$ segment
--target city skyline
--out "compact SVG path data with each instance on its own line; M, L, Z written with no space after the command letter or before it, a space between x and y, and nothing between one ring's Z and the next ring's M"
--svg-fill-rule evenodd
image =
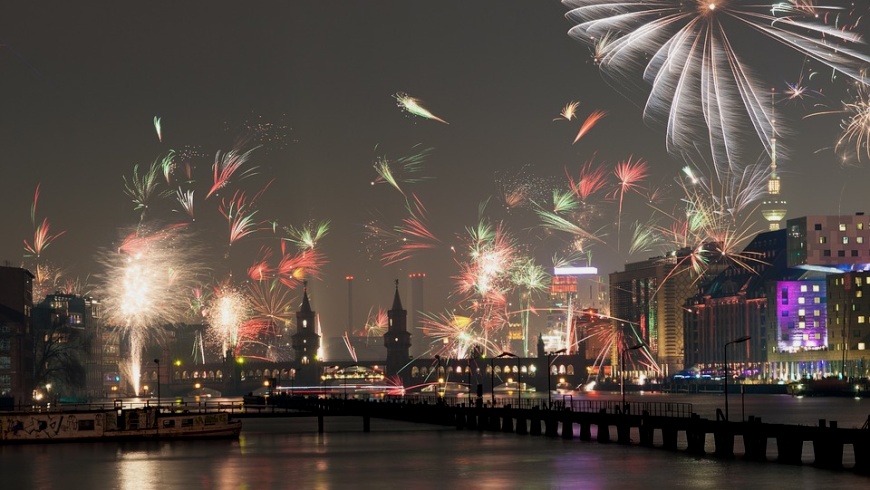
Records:
M137 225L142 216L124 192L124 181L173 150L191 161L197 182L196 228L207 253L212 284L240 277L260 258L263 245L276 246L266 224L296 227L329 220L331 229L318 246L327 262L310 286L314 307L323 319L326 337L347 331L346 276L354 276L355 329L370 307L389 307L395 277L407 288L411 273L426 273L426 305L436 312L459 307L453 278L461 275L465 229L477 226L481 213L495 226L503 222L523 251L548 270L552 255L564 255L571 236L543 225L531 206L511 208L502 190L526 186L540 200L569 185L566 174L576 179L587 160L606 170L609 180L618 161L648 161L647 194L655 187L677 194L667 206L680 201L679 177L686 162L667 153L662 128L644 126L639 100L624 98L600 76L589 48L568 36L567 8L558 2L487 2L471 5L459 1L433 4L398 2L319 4L298 2L255 9L227 2L201 11L194 6L159 5L135 13L123 7L17 6L0 26L0 65L5 71L1 142L7 162L0 171L9 191L0 196L8 236L0 244L0 258L16 266L27 262L20 241L33 241L33 226L46 217L58 236L40 257L80 279L101 274L97 256L120 245L120 230ZM832 148L840 131L838 114L805 115L837 108L846 93L840 80L818 86L823 93L776 106L783 120L777 158L789 218L812 214L850 214L867 209L859 186L868 169L842 165ZM632 221L646 221L655 211L637 192L613 190L593 231L608 227L586 246L603 275L668 248L661 245L628 254L623 244ZM366 230L371 222L391 231L407 217L406 204L426 217L436 240L408 253L409 258L388 266ZM258 199L258 231L227 246L218 204L238 190ZM806 62L769 40L754 55L777 58L758 76L784 98L788 85L803 76ZM232 181L206 200L215 154L228 152L245 135L249 141L251 177ZM429 148L416 182L372 185L379 177L373 166L381 156L394 160ZM396 93L418 97L442 122L412 115L397 106ZM163 200L153 217L164 223L185 221ZM574 144L581 122L596 110L608 113ZM576 121L553 121L570 101L580 101ZM757 210L745 225L748 240L766 227ZM750 140L744 153L764 166L770 157ZM35 222L29 217L37 185L40 193ZM815 67L816 80L832 74Z

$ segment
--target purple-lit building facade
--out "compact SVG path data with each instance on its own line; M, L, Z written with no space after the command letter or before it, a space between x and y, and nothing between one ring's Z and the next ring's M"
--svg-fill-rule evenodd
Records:
M779 327L770 333L776 336L776 347L768 354L768 368L773 378L788 380L834 376L867 376L870 353L865 349L870 343L870 299L865 299L865 293L870 296L870 289L865 290L870 271L870 218L863 213L851 215L833 216L807 216L788 220L786 224L788 268L824 275L816 280L794 284L790 281L781 281L770 295L770 303L778 309Z
M772 327L775 331L775 345L779 352L797 352L805 350L825 349L828 344L826 298L826 284L824 279L804 280L777 281L771 303L775 305L775 320L772 318Z
M770 287L780 281L792 282L800 278L804 271L790 271L786 266L786 230L777 230L759 234L744 248L742 264L732 262L712 280L700 284L696 295L688 298L683 309L686 367L720 373L725 362L725 347L727 343L744 336L750 336L749 341L730 346L727 360L731 369L763 373L766 356L771 346L777 346L780 313L777 304L769 304L772 294ZM796 319L797 307L794 313L788 310L788 315Z

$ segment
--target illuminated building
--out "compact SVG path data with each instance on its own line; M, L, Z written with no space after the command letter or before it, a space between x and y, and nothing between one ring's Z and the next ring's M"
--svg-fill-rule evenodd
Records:
M683 312L684 324L685 366L721 372L725 343L744 336L751 336L750 340L729 351L728 361L742 368L760 368L767 359L768 346L777 346L783 337L787 342L794 327L789 323L797 320L800 313L807 314L798 307L799 300L789 291L799 291L808 287L807 272L787 268L785 254L786 230L779 230L758 234L743 250L741 263L732 262L711 280L700 284L698 293L687 300ZM785 288L787 292L774 297L773 290Z
M602 281L596 267L558 267L554 269L549 290L549 308L547 318L548 332L542 336L545 343L545 350L549 352L565 348L570 353L597 351L600 344L607 342L599 336L588 340L580 346L579 339L586 337L578 329L582 330L583 326L578 324L578 320L584 318L583 312L591 309L604 314L609 310L607 303L607 285Z
M720 362L724 343L748 334L753 338L729 353L729 359L748 367L764 361L761 377L783 380L868 373L863 349L870 340L870 329L861 328L870 313L870 304L864 304L863 289L870 266L870 221L861 213L842 216L806 216L788 220L784 230L759 234L745 250L745 254L755 254L758 260L750 261L752 271L741 272L733 267L702 288L702 293L687 305L686 320L695 322L693 344L698 352L690 357L687 350L687 365ZM763 293L766 307L759 304ZM705 338L705 332L713 332Z
M692 261L688 259L691 249L683 249L664 256L627 264L624 271L610 274L610 310L615 332L623 342L622 346L628 346L643 342L661 370L660 374L666 376L682 369L685 363L683 302L696 294L698 285L725 268L721 261L711 261L700 279L692 269ZM611 358L611 364L616 365L617 348L621 345L615 343Z

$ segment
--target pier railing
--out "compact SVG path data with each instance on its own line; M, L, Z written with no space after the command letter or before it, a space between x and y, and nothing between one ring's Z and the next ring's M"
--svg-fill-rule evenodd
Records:
M691 417L694 406L690 403L658 402L643 402L631 401L624 404L616 400L598 400L574 399L570 396L564 396L550 400L537 398L495 397L494 401L489 397L482 397L481 406L490 407L508 407L524 409L555 410L568 410L577 412L619 414L641 414L645 412L652 416L683 417ZM452 407L469 406L469 398L431 395L411 395L387 397L387 401L434 404L438 403ZM475 404L477 400L471 399L471 405Z

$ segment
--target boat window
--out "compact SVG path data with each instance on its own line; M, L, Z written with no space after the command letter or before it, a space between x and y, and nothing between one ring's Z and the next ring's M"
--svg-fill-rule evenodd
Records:
M174 428L175 426L175 420L164 420L163 423L163 427L166 428Z
M182 419L181 422L181 427L193 427L193 418L189 418L185 419Z
M86 420L78 420L77 424L78 426L78 430L80 431L93 430L95 429L95 424L93 419L90 419Z

